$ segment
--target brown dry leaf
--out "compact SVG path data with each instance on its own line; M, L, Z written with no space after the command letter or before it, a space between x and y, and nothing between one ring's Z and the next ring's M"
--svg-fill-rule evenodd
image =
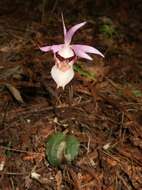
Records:
M81 182L81 184L82 184L85 182L83 181L88 182L92 180L92 176L91 175L87 173L83 174L82 173L78 173L78 178Z
M140 147L138 148L142 149L142 142L141 138L135 137L131 137L131 140L134 145Z
M42 161L44 157L44 153L29 153L28 155L23 157L23 160L26 161L31 161L38 160L38 162Z
M133 95L132 91L129 87L125 87L122 92L123 92L123 96L127 98L135 99L135 97Z
M12 85L7 83L7 84L4 85L8 88L8 89L14 98L20 103L24 103L23 99L18 89L16 88Z
M115 166L118 164L116 160L109 158L106 159L106 160L108 164L114 167Z
M55 177L56 181L56 184L57 190L62 190L61 183L62 185L62 174L60 170L59 170L56 175Z
M73 170L73 168L72 170L70 167L69 172L74 183L74 186L76 190L81 190L81 182L77 175Z

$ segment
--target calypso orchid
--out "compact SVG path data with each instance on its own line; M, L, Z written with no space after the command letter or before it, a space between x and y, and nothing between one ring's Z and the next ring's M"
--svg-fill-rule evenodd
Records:
M72 45L70 44L73 36L77 30L86 24L86 22L83 22L72 27L67 31L65 25L63 15L62 18L63 27L64 35L64 44L55 45L40 47L40 50L44 52L52 51L54 55L55 64L52 68L51 71L51 75L57 85L57 88L61 87L64 89L65 86L73 79L74 75L73 65L77 59L77 57L86 58L84 59L92 60L92 58L86 53L91 53L100 55L100 56L104 57L104 56L100 51L95 48L91 46L78 44Z

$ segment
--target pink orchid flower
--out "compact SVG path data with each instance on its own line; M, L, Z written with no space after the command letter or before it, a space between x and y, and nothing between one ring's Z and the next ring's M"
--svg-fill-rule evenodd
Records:
M77 30L86 24L86 22L83 22L72 27L67 31L64 21L63 15L62 17L63 28L64 34L64 44L55 45L40 47L40 50L44 52L52 51L54 55L55 63L51 70L51 75L57 85L57 88L61 87L64 89L65 86L71 81L74 76L73 64L74 64L77 59L77 57L84 58L89 60L93 60L92 59L88 53L98 54L99 55L103 57L105 56L100 52L100 51L95 48L91 46L78 44L70 44L73 36Z

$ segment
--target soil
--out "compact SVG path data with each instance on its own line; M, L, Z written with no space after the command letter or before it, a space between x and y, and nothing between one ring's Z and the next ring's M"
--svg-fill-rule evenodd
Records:
M118 1L117 5L112 1L108 1L108 4L103 1L96 1L95 5L91 1L84 1L76 7L77 0L64 3L59 1L55 3L50 3L47 12L45 10L45 4L38 1L33 1L24 2L7 0L0 2L0 190L68 190L72 189L79 190L142 190L142 53L142 34L142 20L141 16L142 6L140 1ZM77 43L81 43L94 46L104 53L105 59L94 54L92 62L80 59L75 63L76 71L74 79L64 89L57 89L55 83L51 77L50 71L55 62L52 53L44 53L39 50L39 46L63 43L63 37L62 27L60 13L62 8L64 12L65 21L68 27L78 23L84 19L88 20L88 25L78 31L74 40ZM45 149L47 140L49 136L57 131L74 135L80 142L80 147L79 154L71 164L64 163L59 167L54 167L49 164L45 155ZM100 27L105 25L109 26L109 30ZM82 70L78 70L78 65L81 65ZM74 12L79 11L75 17ZM91 77L93 72L96 77ZM92 12L94 7L96 13Z

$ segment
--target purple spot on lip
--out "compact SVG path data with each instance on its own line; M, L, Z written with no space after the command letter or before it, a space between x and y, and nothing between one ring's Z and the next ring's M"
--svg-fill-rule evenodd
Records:
M55 55L57 59L58 57L59 61L63 62L64 61L68 62L68 63L75 59L76 57L75 52L74 55L68 58L65 58L58 54L60 53L56 52Z

